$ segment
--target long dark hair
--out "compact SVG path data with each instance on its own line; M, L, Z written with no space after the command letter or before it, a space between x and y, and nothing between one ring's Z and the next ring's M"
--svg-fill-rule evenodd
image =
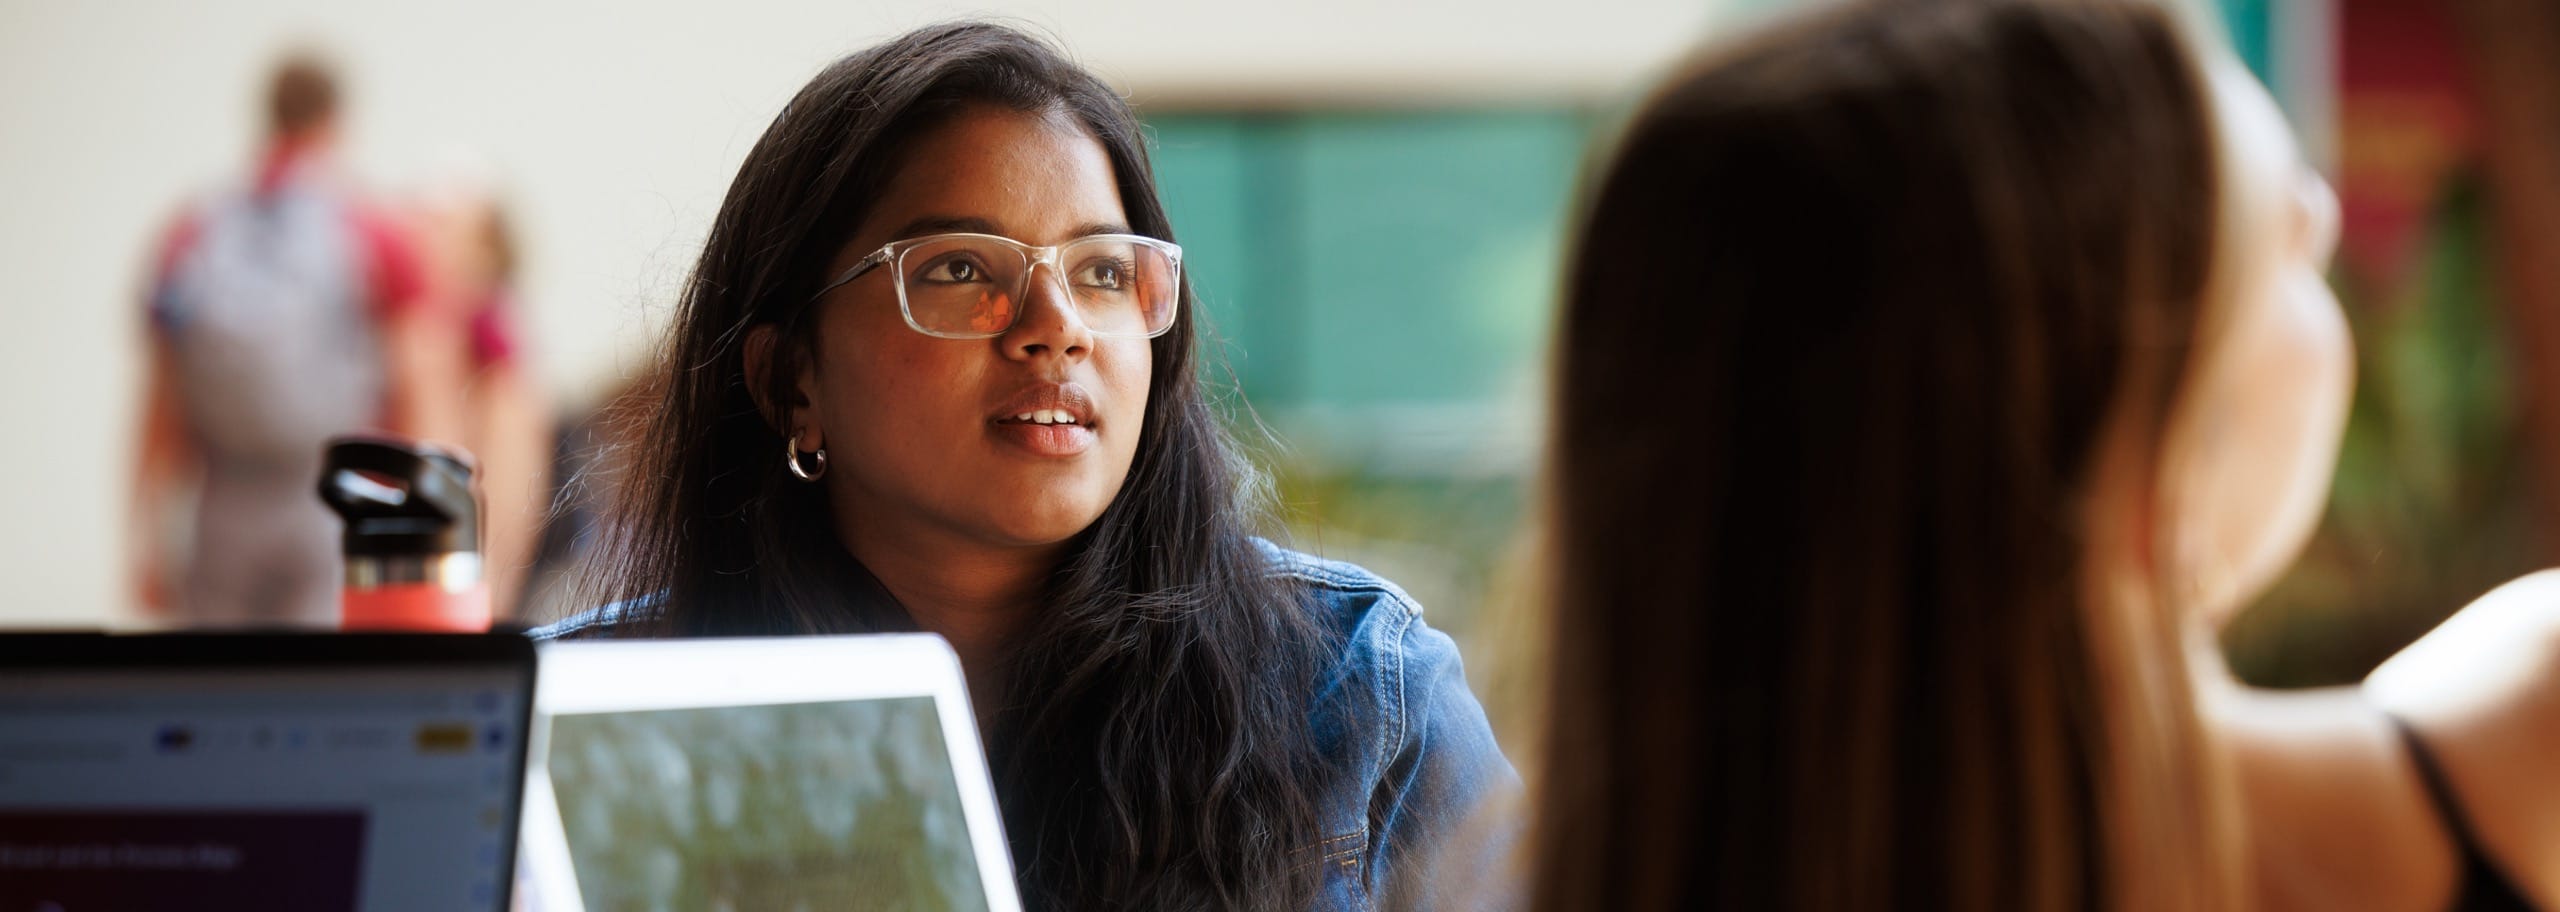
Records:
M2093 565L2093 539L2118 535L2091 496L2102 457L2130 451L2137 487L2154 490L2157 447L2211 309L2205 305L2221 204L2210 95L2178 21L2153 3L1960 0L1853 4L1708 52L1643 106L1592 190L1567 281L1551 448L1556 659L1542 789L1535 906L1549 910L1707 908L2207 909L2229 904L2237 848L2216 753L2197 716L2175 606L2117 588L2128 569Z
M1312 797L1323 774L1311 738L1314 659L1325 642L1293 584L1269 571L1247 528L1258 512L1253 478L1210 411L1196 375L1194 305L1187 286L1176 326L1154 341L1151 387L1134 463L1118 495L1049 580L1045 608L1013 645L1008 692L987 735L1025 898L1040 908L1296 908L1313 892L1312 866L1294 866L1291 850L1320 838ZM1118 94L1038 40L1002 26L964 22L921 29L835 62L799 92L767 129L739 170L682 296L658 371L631 401L623 499L594 579L593 599L655 606L639 631L673 635L868 631L909 624L900 608L840 543L824 496L787 476L782 435L760 410L748 384L761 384L769 402L793 403L793 369L815 355L811 298L829 261L897 172L912 141L972 105L1072 117L1107 150L1132 231L1173 240L1135 117ZM753 328L770 326L780 335L766 373L749 377L744 342Z

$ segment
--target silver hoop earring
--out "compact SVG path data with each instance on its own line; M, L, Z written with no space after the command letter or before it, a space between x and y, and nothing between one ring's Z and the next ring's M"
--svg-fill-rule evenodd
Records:
M813 451L809 455L814 457L816 467L814 471L804 468L801 461L801 455L797 448L797 434L786 437L786 465L791 474L803 482L815 482L826 473L828 462L826 452L823 447Z

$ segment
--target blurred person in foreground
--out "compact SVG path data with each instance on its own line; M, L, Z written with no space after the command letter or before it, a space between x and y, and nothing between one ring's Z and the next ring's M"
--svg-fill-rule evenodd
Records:
M960 23L917 30L834 62L793 96L748 154L723 202L648 387L635 398L626 482L596 560L594 610L535 633L546 638L926 631L948 639L962 663L983 731L1020 887L1032 909L1323 909L1424 908L1440 883L1423 865L1465 886L1494 880L1496 851L1441 861L1453 833L1487 796L1514 792L1516 780L1466 682L1454 645L1399 588L1359 567L1289 551L1254 536L1260 488L1208 406L1198 369L1199 325L1138 122L1122 96L1041 41L997 25Z
M1554 689L1538 806L1535 908L2516 909L2560 898L2560 579L2534 576L2491 593L2353 688L2299 693L2253 692L2228 678L2214 632L2288 564L2315 524L2342 430L2352 367L2345 321L2321 274L2337 231L2334 197L2301 161L2270 98L2224 51L2199 51L2176 12L2147 2L1959 1L1851 4L1712 50L1651 97L1596 180L1567 283L1553 439Z
M339 522L314 495L326 437L367 428L400 429L383 341L420 301L428 283L420 254L393 214L366 201L333 166L341 88L328 64L299 53L277 67L267 91L265 148L253 178L186 207L161 241L149 283L147 379L134 502L136 588L146 610L181 625L328 625L337 620Z

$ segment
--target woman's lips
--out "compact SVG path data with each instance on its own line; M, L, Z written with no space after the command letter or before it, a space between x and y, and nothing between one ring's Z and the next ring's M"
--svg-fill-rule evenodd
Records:
M1089 449L1096 441L1093 400L1081 385L1073 383L1037 382L1024 387L997 409L991 423L997 437L1017 445L1032 455L1053 458L1073 457Z
M995 422L993 429L998 438L1036 456L1051 458L1063 458L1079 455L1094 446L1096 436L1091 428L1078 424L1043 424L1010 420Z

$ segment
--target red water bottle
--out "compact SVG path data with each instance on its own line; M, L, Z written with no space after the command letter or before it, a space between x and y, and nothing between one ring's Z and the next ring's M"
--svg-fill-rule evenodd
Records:
M473 465L467 453L395 438L364 436L332 439L318 488L322 499L346 521L341 545L345 564L342 629L483 632L491 627L491 601L483 573L479 536L479 508L472 484Z

